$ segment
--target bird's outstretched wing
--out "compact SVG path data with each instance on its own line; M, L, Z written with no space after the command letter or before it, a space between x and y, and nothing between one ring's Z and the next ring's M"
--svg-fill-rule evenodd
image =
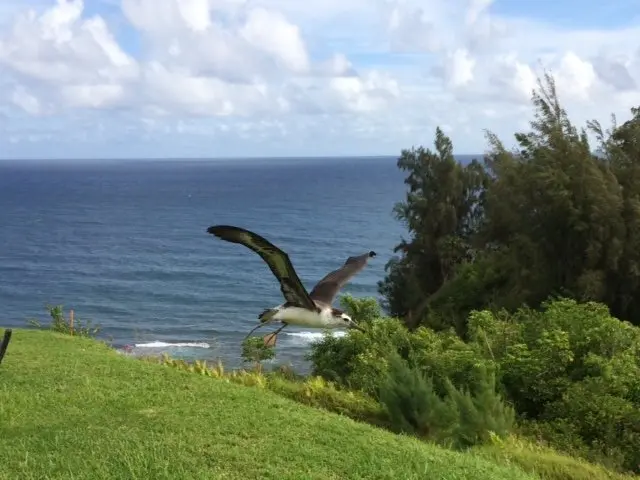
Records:
M339 290L354 276L362 270L367 264L370 258L376 256L375 252L371 251L362 255L349 257L345 262L342 267L329 273L316 284L310 293L310 297L314 300L325 303L331 304Z
M243 245L254 251L263 259L279 282L283 296L288 303L315 311L316 306L300 280L287 254L258 234L236 226L216 225L208 228L207 232L226 241Z

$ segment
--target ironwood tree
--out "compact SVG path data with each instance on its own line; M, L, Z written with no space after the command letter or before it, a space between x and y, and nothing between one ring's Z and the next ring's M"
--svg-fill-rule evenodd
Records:
M387 276L378 286L390 315L402 317L410 329L422 324L435 328L454 327L464 337L467 314L473 309L485 308L515 309L525 304L535 308L552 295L605 302L616 316L640 325L640 108L632 108L632 119L605 132L597 122L588 122L587 128L577 129L561 106L553 78L546 74L532 95L534 114L529 131L515 133L517 149L509 151L495 134L486 132L490 148L483 160L462 165L454 159L452 140L436 128L435 152L421 147L402 151L397 166L406 172L407 197L394 208L398 219L404 222L409 234L395 249L396 256L387 265ZM596 152L590 144L587 131L595 134L599 144Z

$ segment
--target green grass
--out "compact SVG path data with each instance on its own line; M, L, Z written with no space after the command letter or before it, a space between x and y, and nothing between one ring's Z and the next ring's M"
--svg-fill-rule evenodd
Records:
M575 457L561 454L550 448L538 445L526 440L512 437L502 441L498 441L495 445L477 446L473 450L501 464L513 464L517 465L527 472L534 472L543 479L548 480L630 480L637 479L637 476L625 475L608 470L602 466L593 464Z
M247 387L123 356L94 340L45 331L16 329L0 371L0 478L13 480L58 478L95 479L265 479L473 479L512 480L535 478L514 466L501 466L479 454L453 452L369 426L338 415L299 404L263 389Z

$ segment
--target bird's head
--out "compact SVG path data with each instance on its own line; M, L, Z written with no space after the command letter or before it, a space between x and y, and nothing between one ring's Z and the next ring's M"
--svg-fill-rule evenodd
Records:
M375 251L370 251L368 255L369 255L370 258L372 258L376 256L377 255Z
M349 315L343 312L339 311L334 311L334 318L336 321L336 327L340 327L359 330L360 331L364 331Z

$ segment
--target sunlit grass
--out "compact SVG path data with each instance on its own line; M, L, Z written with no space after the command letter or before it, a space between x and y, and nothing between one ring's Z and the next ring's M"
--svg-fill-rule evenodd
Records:
M226 381L124 356L93 340L48 331L14 330L11 348L0 368L0 478L12 480L62 478L121 479L360 479L517 479L535 478L515 467L501 466L479 454L453 452L357 422L342 416L299 404L262 388L250 388Z

